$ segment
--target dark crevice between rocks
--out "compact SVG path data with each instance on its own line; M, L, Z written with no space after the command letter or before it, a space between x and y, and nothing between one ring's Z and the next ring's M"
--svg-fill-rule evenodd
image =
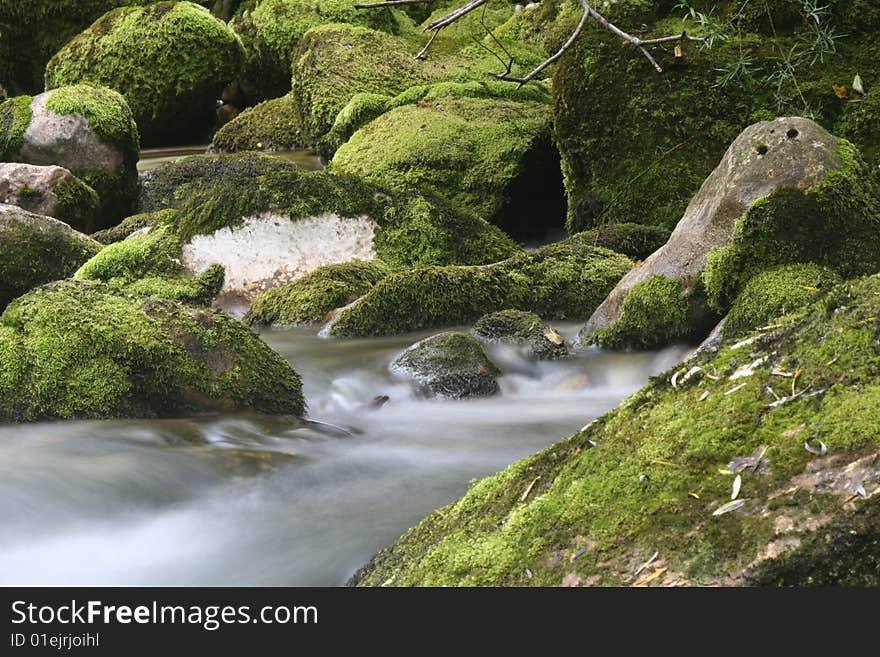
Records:
M559 152L549 137L535 144L522 172L511 185L511 192L506 204L498 213L498 225L514 239L524 243L543 243L564 237L567 202L562 176Z

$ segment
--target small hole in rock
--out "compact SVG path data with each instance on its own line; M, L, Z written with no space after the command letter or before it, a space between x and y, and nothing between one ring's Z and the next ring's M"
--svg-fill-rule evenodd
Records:
M768 151L769 150L767 145L763 144L761 144L756 149L759 155L765 155Z
M787 135L788 139L794 139L798 137L800 132L796 129L792 128L787 131L786 135Z

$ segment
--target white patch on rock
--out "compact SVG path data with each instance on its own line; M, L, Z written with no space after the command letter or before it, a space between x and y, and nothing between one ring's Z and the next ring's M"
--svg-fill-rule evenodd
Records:
M283 215L264 213L257 216L246 217L242 225L221 229L209 235L198 235L182 247L182 263L188 272L198 276L214 263L224 265L226 272L224 285L219 301L221 306L239 312L263 291L288 284L322 266L355 260L369 261L376 257L373 240L377 224L366 216L348 218L332 213L295 220Z

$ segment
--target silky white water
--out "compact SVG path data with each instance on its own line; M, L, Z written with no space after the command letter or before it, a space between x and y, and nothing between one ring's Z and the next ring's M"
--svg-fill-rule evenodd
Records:
M485 476L572 433L641 387L649 376L668 369L687 352L682 346L655 353L612 354L590 349L565 362L535 363L522 359L509 347L491 347L489 353L504 371L499 397L472 401L426 401L405 383L392 380L387 366L396 354L426 334L349 341L320 339L310 330L267 331L262 336L291 362L303 377L311 418L334 426L305 426L296 420L242 415L181 419L0 425L0 585L341 585L375 553L429 513L466 493L470 480ZM383 407L371 408L369 402L381 394L391 398ZM559 327L570 338L578 326Z

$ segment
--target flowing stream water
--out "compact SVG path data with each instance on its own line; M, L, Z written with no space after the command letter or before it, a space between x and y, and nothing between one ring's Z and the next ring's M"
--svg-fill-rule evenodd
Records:
M524 359L508 346L491 346L488 353L503 368L500 396L470 401L430 401L390 375L387 367L396 354L424 334L364 340L326 340L303 328L263 332L263 337L301 372L312 418L328 425L305 425L297 420L248 415L233 415L162 420L85 421L0 426L0 585L341 585L375 553L429 513L466 493L471 479L485 476L570 434L642 386L649 376L669 368L685 354L684 346L653 353L612 354L591 348L566 361L536 363ZM379 409L369 404L379 394L391 398ZM577 325L559 326L567 338L574 335Z

